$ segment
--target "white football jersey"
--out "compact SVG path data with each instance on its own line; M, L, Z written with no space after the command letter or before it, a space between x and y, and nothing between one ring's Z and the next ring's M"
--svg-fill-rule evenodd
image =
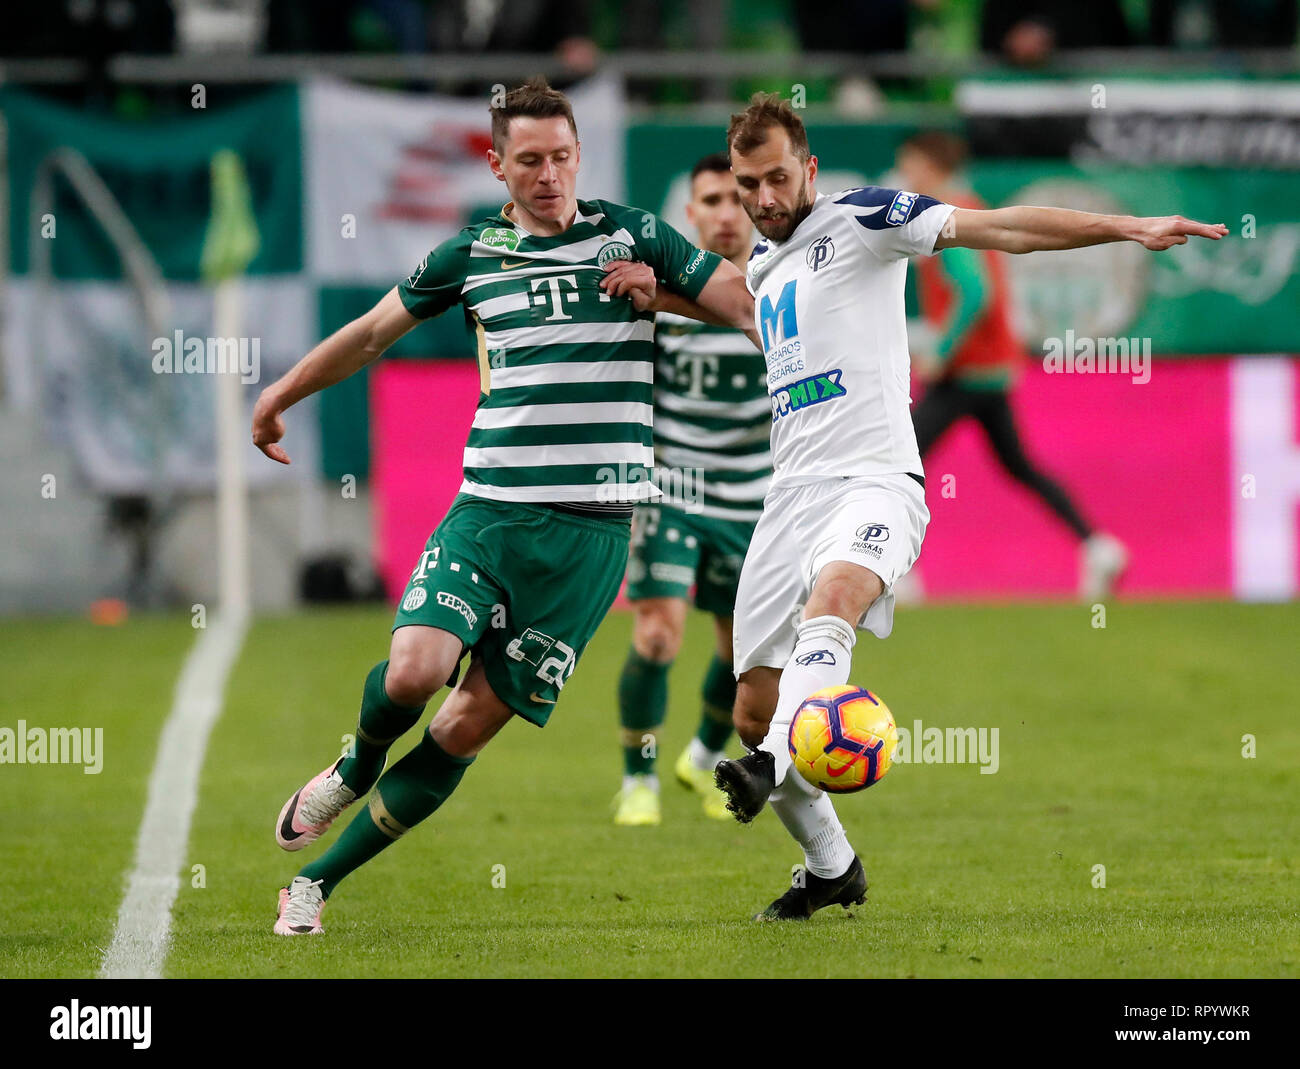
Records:
M918 194L878 186L818 195L810 212L786 242L759 241L747 266L747 281L755 300L756 327L764 347L772 409L773 489L829 477L898 473L923 474L909 408L909 359L904 300L907 256L933 253L936 239L955 207Z

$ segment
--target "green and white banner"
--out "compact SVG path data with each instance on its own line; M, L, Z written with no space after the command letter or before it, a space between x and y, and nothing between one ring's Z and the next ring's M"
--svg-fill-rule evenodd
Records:
M238 360L247 411L263 386L295 363L319 338L364 310L444 239L509 199L485 161L490 142L489 100L375 90L324 80L266 91L224 107L210 87L206 105L160 121L132 121L80 112L15 88L0 88L0 114L7 185L8 276L0 287L0 346L4 357L0 404L39 413L44 430L72 449L82 476L101 491L125 493L209 488L214 480L213 372L223 361ZM199 281L211 213L213 155L228 149L247 173L249 206L260 239L243 282L245 321L240 339L213 338L211 291ZM332 453L322 462L314 401L295 414L293 468L262 463L250 441L247 471L254 481L290 479L323 469L365 475L368 464L366 379L364 375L324 394L321 416ZM583 148L579 194L624 200L624 99L618 80L599 77L570 91ZM465 351L461 317L446 317L408 338L395 355L454 356ZM87 183L100 189L98 213L87 206ZM124 256L123 233L137 253Z
M148 123L83 113L8 87L0 92L8 189L9 276L0 291L5 405L37 414L44 432L71 451L82 478L101 491L128 494L211 488L215 479L214 370L238 366L248 409L262 384L293 365L313 339L311 283L303 270L299 106L295 87L267 91L230 107L196 108L178 117ZM199 279L212 202L212 157L224 149L236 154L246 172L261 245L243 282L245 317L240 338L214 338L211 291ZM247 472L257 483L296 478L299 471L250 462L257 453L249 441ZM298 454L309 471L317 454L315 421L308 420Z
M213 341L209 293L200 281L200 261L210 215L212 155L229 148L243 163L260 243L245 280L248 346L256 339L260 373L245 385L246 402L321 337L367 309L434 246L508 198L485 164L490 140L488 100L393 92L322 80L265 91L226 106L210 88L207 106L154 122L85 114L11 87L0 88L7 189L8 276L0 290L3 404L42 411L48 428L75 447L88 478L108 489L210 485L211 431L206 363L155 365L160 337L174 348ZM1300 92L1295 83L1146 83L1137 80L1106 86L1015 82L964 88L958 98L976 150L970 169L971 185L989 204L1040 203L1128 214L1180 214L1229 224L1229 239L1180 247L1156 257L1122 244L1063 255L1011 258L1020 327L1028 345L1065 334L1151 337L1154 354L1293 352L1300 347ZM723 148L725 120L628 123L620 85L600 76L571 90L583 150L579 195L631 202L683 225L689 170L701 156ZM913 123L812 123L808 129L825 189L883 181ZM368 468L368 383L364 373L322 395L320 470L364 476ZM85 162L116 204L161 274L165 324L143 286L69 177L69 152ZM470 352L460 317L447 315L402 340L393 356L454 357ZM318 466L307 420L297 424L307 465ZM259 463L248 466L259 478L286 477L282 469Z

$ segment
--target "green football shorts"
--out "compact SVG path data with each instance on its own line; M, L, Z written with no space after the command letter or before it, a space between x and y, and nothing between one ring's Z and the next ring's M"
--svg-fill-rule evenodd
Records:
M482 657L488 682L498 697L521 717L544 727L565 683L618 593L628 558L629 528L627 522L577 515L534 504L495 501L461 493L431 536L405 589L392 628L423 624L450 632Z
M687 598L691 587L696 587L695 604L699 609L721 616L733 615L740 571L755 526L754 522L708 518L668 505L637 506L635 514L628 572L628 598L634 601L649 598Z

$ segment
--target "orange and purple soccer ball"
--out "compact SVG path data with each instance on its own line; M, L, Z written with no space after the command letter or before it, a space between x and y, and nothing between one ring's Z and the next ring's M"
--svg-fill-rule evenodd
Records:
M812 785L826 792L849 793L862 790L879 781L890 768L899 741L896 725L890 710L879 698L866 689L847 684L824 688L810 695L797 710L790 727L789 748L795 768Z

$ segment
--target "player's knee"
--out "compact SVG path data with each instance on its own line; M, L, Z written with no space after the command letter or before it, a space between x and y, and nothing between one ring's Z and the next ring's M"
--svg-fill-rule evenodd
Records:
M672 621L660 614L646 614L638 615L634 633L634 646L641 657L657 663L665 663L673 660L679 651L682 640L682 634Z
M816 590L806 606L803 615L805 620L827 615L837 616L853 624L861 618L884 589L882 580L874 573L866 569L857 569L854 573L824 577L818 581Z
M399 705L413 707L427 703L446 680L445 675L439 683L434 684L429 673L407 658L394 661L390 659L389 668L385 678L385 689L390 700Z
M456 664L453 656L443 651L409 650L395 650L390 655L389 665L385 678L385 689L389 698L396 704L411 707L425 704L446 684Z

